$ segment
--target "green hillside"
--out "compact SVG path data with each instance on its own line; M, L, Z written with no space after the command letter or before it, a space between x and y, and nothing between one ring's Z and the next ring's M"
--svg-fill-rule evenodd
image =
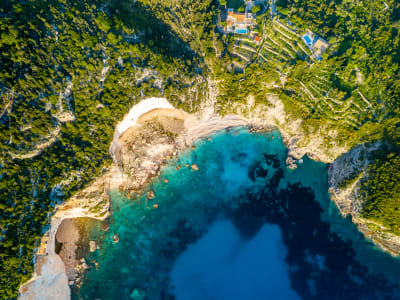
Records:
M165 96L177 106L190 111L196 109L207 85L201 75L204 65L196 52L190 49L168 24L159 19L152 10L139 2L123 1L47 1L3 1L0 5L0 66L0 223L0 299L15 298L19 284L30 278L33 269L32 260L35 248L46 229L55 205L66 199L100 173L103 165L111 162L108 149L116 123L142 96Z
M207 96L209 79L215 80L220 90L215 108L222 114L233 112L234 104L245 104L249 95L254 96L255 103L270 106L266 95L272 93L281 99L290 118L302 120L303 132L324 134L324 147L349 146L380 140L387 146L378 157L372 157L368 179L362 183L366 201L364 217L380 222L398 234L400 217L398 188L400 125L400 5L396 0L329 1L315 0L280 0L276 2L278 13L274 18L267 9L258 11L256 31L261 40L259 44L249 37L222 34L224 23L219 20L220 8L217 1L207 0L100 0L70 1L62 0L25 1L8 0L0 2L0 287L0 299L15 299L20 283L31 278L34 250L48 226L54 207L82 188L102 172L102 167L111 163L108 149L116 123L124 116L132 105L145 96L166 96L172 104L189 112L197 111ZM309 29L331 45L318 61L301 37ZM329 132L336 132L334 141Z

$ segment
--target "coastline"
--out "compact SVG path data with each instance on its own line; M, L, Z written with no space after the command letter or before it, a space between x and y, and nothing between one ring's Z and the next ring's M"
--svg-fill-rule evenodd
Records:
M36 254L35 268L32 278L19 288L19 299L23 300L32 299L56 299L67 299L71 299L71 292L64 262L55 250L57 232L64 220L85 217L102 221L108 218L110 213L110 206L108 192L109 190L122 188L127 189L140 189L152 178L157 175L157 170L165 163L165 159L178 154L176 150L180 150L190 146L194 141L226 128L240 126L249 126L250 122L238 116L230 115L223 118L213 115L199 118L172 107L165 98L148 98L135 105L117 126L110 149L114 164L108 168L107 172L91 184L64 203L56 208L55 214L51 217L50 228L41 239L41 244ZM160 153L157 157L151 157L156 167L151 164L144 170L141 180L132 181L121 169L118 165L120 158L116 154L121 147L120 140L131 129L139 129L146 120L166 116L183 120L185 128L185 133L177 137L177 145L179 146ZM99 198L99 191L102 191Z
M296 167L296 160L307 154L313 159L327 163L331 163L347 150L343 148L334 150L329 156L324 154L323 150L318 149L319 141L318 137L302 147L297 146L303 137L298 120L288 121L283 105L278 99L274 99L274 108L260 107L254 115L246 115L238 111L222 118L214 113L212 109L208 109L202 114L196 116L175 108L164 98L148 98L133 106L123 120L117 124L110 150L114 163L108 169L106 173L66 202L58 207L51 220L50 230L44 236L37 255L33 277L19 288L20 294L19 299L54 299L54 294L59 299L71 299L69 284L64 263L59 255L55 253L55 239L59 227L64 220L71 218L87 217L99 220L105 220L109 215L109 200L108 191L112 189L139 190L145 186L159 171L166 161L176 155L182 150L191 146L194 141L207 136L217 131L236 126L246 126L265 129L272 128L278 128L282 135L283 141L288 150L288 167ZM177 136L171 141L153 144L140 134L148 129L154 119L164 126L170 126ZM141 152L136 157L132 157L133 150L128 151L123 149L133 136L143 143L139 145ZM331 194L331 200L335 200L335 193ZM285 123L285 128L277 125ZM359 225L360 231L367 235ZM100 198L98 192L103 191ZM376 243L377 239L371 239Z

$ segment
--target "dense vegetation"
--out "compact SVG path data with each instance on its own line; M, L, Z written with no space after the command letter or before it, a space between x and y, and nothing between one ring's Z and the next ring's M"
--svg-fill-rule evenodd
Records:
M362 216L366 221L385 226L388 232L400 234L399 184L400 128L400 6L399 1L383 1L365 0L361 1L277 0L276 4L278 13L272 17L270 11L256 10L258 27L254 29L262 37L259 45L250 37L217 35L216 51L220 59L214 62L214 72L219 82L220 91L217 107L221 113L235 112L249 116L256 113L257 104L272 106L270 95L278 96L285 107L285 111L293 121L300 118L304 134L322 137L321 149L334 149L338 146L344 146L348 149L358 144L379 141L383 147L370 158L371 164L367 170L358 170L343 181L342 186L363 177L362 171L367 175L361 182L364 205ZM316 59L307 47L301 37L309 29L329 42L330 46L320 60Z
M196 109L207 85L200 73L207 72L196 51L189 48L170 26L158 18L151 9L139 1L89 1L46 0L42 1L1 1L0 6L0 140L0 299L16 298L19 284L31 277L34 249L47 226L55 205L65 200L96 176L104 165L110 163L108 149L115 125L135 102L146 95L167 96L175 105L190 111Z
M222 34L218 21L219 10L215 0L84 0L57 0L27 1L7 0L0 2L0 275L0 299L16 298L18 285L31 276L34 249L45 230L56 205L69 197L101 172L102 167L110 162L108 150L115 125L135 102L146 96L165 96L176 106L189 111L196 111L208 92L208 79L214 79L220 89L216 106L221 113L246 112L249 96L254 96L254 103L269 106L268 94L280 97L290 118L303 120L304 132L324 134L325 147L343 144L353 146L359 143L382 139L391 146L391 154L380 157L370 166L369 181L364 182L367 200L363 216L383 224L399 234L400 215L397 185L400 156L397 146L400 140L400 4L395 0L330 1L314 0L278 0L276 4L280 13L273 19L268 11L257 9L257 31L263 40L258 46L252 39ZM315 59L300 37L309 28L332 44L320 61ZM228 0L227 4L239 8L244 2L237 0ZM337 136L332 141L331 132Z
M269 89L271 93L280 94L286 109L293 117L304 120L303 125L304 131L325 133L336 132L336 142L353 146L361 142L384 139L386 127L392 127L399 122L400 102L400 76L399 72L400 56L400 4L395 1L326 1L314 0L312 1L277 1L279 13L273 20L268 12L258 18L258 30L263 39L261 44L257 45L250 39L235 36L234 43L222 38L226 45L226 52L245 70L241 76L231 75L237 77L233 86L230 80L224 80L230 76L226 72L220 76L224 79L221 84L222 92L218 103L228 111L234 102L231 95L244 100L249 94L259 94L261 85L253 84L247 85L246 81L256 73L259 82L270 82ZM299 36L309 29L327 40L331 45L320 61L315 59ZM284 79L271 81L270 72L263 75L262 69L269 69ZM331 142L328 137L325 142L328 148Z
M387 228L389 232L400 234L400 180L400 154L390 153L385 156L387 157L378 158L377 160L370 164L368 172L368 180L364 181L363 189L367 201L363 208L362 217L383 225Z
M383 140L382 145L389 146L391 154L371 158L372 163L368 172L368 179L363 181L364 198L366 202L363 217L386 226L390 231L399 233L400 210L397 209L400 200L397 193L399 170L398 165L400 134L400 3L393 0L387 1L364 0L360 1L279 0L276 2L278 14L272 18L269 11L257 15L258 28L256 28L262 38L261 44L257 44L250 38L237 36L225 37L221 35L219 49L221 56L215 74L220 80L220 94L218 98L218 106L222 113L236 112L251 113L252 107L248 103L249 96L253 96L256 104L271 105L267 95L277 95L285 106L285 111L294 119L301 119L303 129L306 134L315 134L323 137L323 148L328 149L343 145L349 148L361 143ZM306 46L301 37L309 29L329 42L331 46L323 55L321 60L317 60ZM359 178L359 174L352 174L350 178Z

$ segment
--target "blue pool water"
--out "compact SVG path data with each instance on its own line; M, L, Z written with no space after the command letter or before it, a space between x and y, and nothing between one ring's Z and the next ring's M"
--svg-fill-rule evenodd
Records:
M307 44L311 45L312 44L312 40L311 39L308 35L305 35L303 36L305 40L307 43Z
M238 34L247 34L247 30L245 29L237 29L234 31Z
M398 286L400 275L400 261L378 250L360 234L350 220L341 218L336 207L329 199L327 179L327 165L305 158L296 171L285 168L286 151L278 131L262 134L250 134L245 127L222 131L195 143L195 149L189 149L170 162L150 184L146 191L154 190L155 198L149 200L146 193L130 197L119 191L111 191L112 212L109 231L102 231L98 223L88 234L90 239L97 241L102 248L93 253L87 253L85 258L90 266L84 277L82 287L72 296L77 299L312 299L399 299ZM119 234L119 243L113 243L113 234ZM198 165L199 171L191 170L191 164Z

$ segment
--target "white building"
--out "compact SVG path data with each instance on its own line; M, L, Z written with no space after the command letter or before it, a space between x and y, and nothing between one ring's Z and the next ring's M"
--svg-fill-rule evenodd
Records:
M229 8L228 11L227 23L226 32L240 34L246 34L250 33L249 26L253 26L256 24L256 20L252 13L235 13L233 9Z

